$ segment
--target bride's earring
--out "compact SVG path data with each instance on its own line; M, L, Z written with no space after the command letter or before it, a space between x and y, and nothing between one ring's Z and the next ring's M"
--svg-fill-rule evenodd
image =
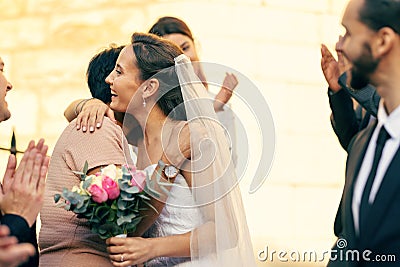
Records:
M143 98L143 105L144 109L146 106L146 102L144 96Z

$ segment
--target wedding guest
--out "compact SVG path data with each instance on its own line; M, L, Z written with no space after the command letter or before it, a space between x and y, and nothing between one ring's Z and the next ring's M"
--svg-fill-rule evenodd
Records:
M36 146L34 141L30 141L28 146L18 167L15 156L10 154L0 191L0 217L1 231L1 242L6 242L1 245L0 262L1 266L22 266L31 267L38 266L38 251L36 239L36 219L43 202L43 197L45 186L45 181L49 159L46 155L48 147L44 143L42 138ZM12 85L7 80L3 73L4 69L4 62L0 57L0 122L9 119L11 115L5 98L8 91L12 90ZM13 237L6 237L9 235Z
M193 65L196 74L203 83L206 89L208 90L208 85L206 76L199 58L194 36L193 36L192 32L186 23L182 20L175 17L166 16L158 19L156 23L150 28L149 32L160 36L173 42L181 48L185 55L189 57ZM227 130L232 144L230 148L235 165L237 161L235 115L230 107L226 106L232 96L233 90L237 87L238 83L237 77L232 73L227 72L220 89L217 95L209 94L215 99L213 103L215 112L216 112L219 120Z
M55 206L54 199L54 194L62 192L63 188L71 188L79 183L81 178L72 171L81 171L87 160L89 169L88 174L93 174L99 171L101 167L111 164L120 165L126 163L123 150L126 143L121 128L109 119L105 118L102 127L92 134L87 134L76 130L74 120L68 125L59 138L54 148L48 174L44 205L40 213L42 226L39 234L40 260L40 266L59 266L63 267L88 265L93 266L112 266L107 254L105 241L101 239L95 234L91 232L88 223L83 219L77 218L75 214ZM106 88L105 78L112 69L122 47L111 47L96 54L90 61L87 72L88 85L92 95L106 101L110 98L109 92Z
M133 136L133 131L138 131L137 127L140 127L134 118L128 114L126 117L124 112L112 111L109 107L111 100L111 92L109 86L105 81L105 78L111 73L115 66L116 61L120 52L124 46L117 46L113 44L108 48L103 50L94 56L90 61L86 74L88 86L92 96L90 99L80 99L72 102L65 110L64 115L69 122L75 119L79 113L84 107L86 112L82 112L76 121L76 124L80 126L80 121L88 121L90 125L95 123L95 120L98 120L97 126L102 125L103 114L105 114L113 121L123 128L126 137L128 138L129 144L136 145L136 141L128 137ZM90 127L89 131L94 132L94 127ZM84 124L83 130L85 133L86 127ZM131 150L137 150L132 145ZM88 118L84 117L88 113ZM92 103L87 103L89 101Z
M106 104L111 103L111 93L109 87L105 82L105 78L113 69L118 56L124 46L117 46L112 44L109 48L103 50L95 55L90 61L86 74L88 86L92 96L90 99L80 99L72 102L65 110L64 115L69 122L76 118L78 111L84 107L87 101L94 101L99 100ZM100 108L96 111L98 114L107 113L107 116L113 121L115 121L115 112L113 112L106 106L100 106ZM122 123L123 114L116 115ZM96 115L92 117L96 120ZM89 125L95 124L90 122ZM86 131L86 124L85 127L84 131Z
M399 178L400 154L399 146L400 142L400 63L398 59L400 54L400 23L399 19L400 9L400 0L350 0L343 15L342 24L346 30L342 49L344 57L352 63L350 87L358 90L370 84L374 86L381 97L376 120L355 136L348 147L348 156L346 165L345 186L335 221L335 234L341 242L337 242L333 248L329 266L398 266L400 239L400 225L398 221L400 214L400 182ZM382 260L383 255L391 255L392 259L387 261ZM344 239L346 244L342 247Z
M75 121L69 124L60 137L54 149L48 177L48 187L45 197L45 203L41 213L42 227L39 236L39 245L41 249L40 266L79 266L86 263L95 266L111 266L106 249L105 241L91 233L89 224L85 220L77 218L75 214L56 207L53 200L55 194L61 192L63 188L71 188L80 183L80 178L72 172L82 170L84 163L88 160L89 174L95 173L103 166L111 164L120 165L129 162L125 158L124 149L128 148L127 143L119 126L112 122L109 118L105 118L101 129L91 134L86 134L75 129ZM90 61L87 72L88 85L93 97L98 97L106 102L111 102L110 95L106 92L109 87L104 80L114 68L117 57L123 47L112 47L99 52ZM144 218L141 223L141 227L147 228L155 221ZM151 202L154 207L158 208L157 203ZM118 115L123 113L114 112ZM96 100L103 104L101 100Z
M200 61L192 32L186 23L179 18L166 16L159 18L157 22L150 28L149 32L160 36L173 42L183 50L184 54L188 56L192 62L198 62ZM214 108L216 112L223 110L223 106L229 101L232 95L232 91L234 90L238 83L236 76L231 73L226 73L222 86L219 92L215 97ZM201 65L202 64L193 64L196 73L207 89L208 87L206 77Z
M18 266L21 262L25 262L29 256L35 255L35 249L32 244L26 243L18 244L17 238L13 236L9 236L10 232L9 228L5 225L0 225L0 267L14 267Z

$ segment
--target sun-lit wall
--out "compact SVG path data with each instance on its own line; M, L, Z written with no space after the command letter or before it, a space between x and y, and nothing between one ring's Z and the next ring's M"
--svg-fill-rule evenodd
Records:
M330 112L326 93L327 89L320 68L320 43L326 43L331 50L342 30L339 19L348 0L206 0L202 1L186 0L92 0L88 1L74 0L2 0L0 4L0 55L6 63L5 74L14 85L13 90L6 95L13 118L0 124L0 146L8 146L13 126L16 132L18 149L23 150L30 138L44 137L52 149L59 135L67 124L63 116L64 109L72 100L90 96L85 81L85 70L92 55L112 42L120 44L127 43L132 32L148 30L158 17L166 15L178 16L188 23L194 33L202 61L223 63L247 76L258 86L268 103L273 115L277 135L275 159L270 173L264 185L254 194L247 193L251 177L243 177L242 191L255 253L267 246L269 250L304 251L316 250L320 255L334 243L333 223L343 184L345 155L331 129L329 118ZM296 264L289 259L286 263L278 260L275 255L274 261L259 262L259 266L323 266L325 262L303 262ZM7 153L0 151L0 167L4 170Z

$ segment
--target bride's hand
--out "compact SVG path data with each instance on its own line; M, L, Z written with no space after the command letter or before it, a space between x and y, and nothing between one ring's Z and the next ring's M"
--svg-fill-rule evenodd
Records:
M117 237L113 237L106 240L108 247L109 256L113 265L117 267L124 267L131 266L143 263L153 258L157 257L153 244L153 240L148 238L134 237L121 238Z
M83 133L84 131L85 133L88 128L90 132L93 132L96 128L100 128L102 124L104 116L108 117L115 122L114 112L105 103L98 99L92 98L85 103L82 109L79 113L76 120L76 127L78 131L82 128Z

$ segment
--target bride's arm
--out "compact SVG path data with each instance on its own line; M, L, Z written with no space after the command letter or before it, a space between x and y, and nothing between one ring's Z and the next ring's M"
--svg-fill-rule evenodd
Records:
M181 170L189 170L190 163L191 162L185 159L190 159L191 155L190 140L190 132L189 125L185 122L182 121L175 125L161 157L161 161L167 164L172 165ZM154 190L160 193L160 197L156 199L152 197L150 202L156 209L158 213L153 210L149 208L142 212L145 216L138 226L135 232L130 234L130 236L140 236L152 225L159 215L165 205L168 195L164 193L156 184ZM160 170L160 166L158 164L151 180L156 181L156 175L161 175L162 182L167 183L173 183L174 179L167 180ZM181 171L190 188L191 184L191 173L187 171ZM166 186L165 189L170 190L171 186Z
M142 236L153 223L155 222L165 205L168 195L164 194L161 188L157 187L152 189L160 193L160 198L155 198L151 196L150 204L158 211L156 213L152 208L145 207L142 210L141 215L144 217L137 227L135 232L129 234L129 236L136 237ZM165 176L159 171L160 167L158 164L153 174L152 178L153 181L157 179L156 177L157 173L161 174L161 181L164 183L169 183L174 184L174 179L167 180ZM191 173L181 171L182 174L187 181L191 181ZM164 153L160 160L167 164L171 164ZM170 186L163 187L169 191L172 187ZM184 169L185 164L182 168Z

